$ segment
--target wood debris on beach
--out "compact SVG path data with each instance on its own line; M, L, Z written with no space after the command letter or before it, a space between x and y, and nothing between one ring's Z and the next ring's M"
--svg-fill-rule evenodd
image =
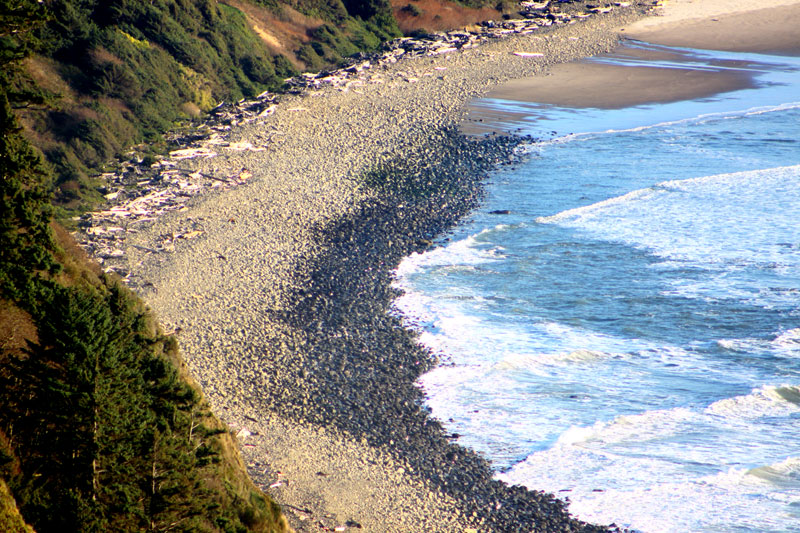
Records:
M140 163L125 164L116 172L102 175L106 182L104 189L108 204L101 210L82 215L78 220L79 231L74 234L78 243L103 266L106 272L117 272L125 281L130 274L121 265L127 250L126 238L166 213L187 209L186 204L191 198L211 190L229 188L245 183L253 174L246 168L227 176L216 176L178 166L181 160L190 157L211 157L205 149L194 149L194 154L188 155L183 149L178 156L157 162L146 168ZM202 221L189 219L186 225L177 232L162 236L157 245L151 248L134 246L137 250L149 253L162 253L174 251L175 241L195 239L203 234Z
M204 159L245 151L265 151L280 141L281 132L273 132L259 144L247 141L232 142L227 135L233 127L261 119L273 113L277 107L277 95L265 91L252 100L241 100L235 103L221 103L209 113L203 122L188 132L173 132L166 135L166 140L175 147L168 155L152 163L130 154L131 160L120 164L113 172L102 173L99 177L104 183L100 190L108 202L103 209L85 214L77 218L78 231L73 234L84 250L101 264L106 272L116 272L126 283L130 276L123 259L127 252L126 237L137 232L166 213L187 209L186 203L192 198L212 190L231 188L243 184L253 176L249 169L242 168L230 175L220 176L198 171L183 165L187 160ZM137 251L149 253L172 253L176 241L196 238L204 233L201 221L191 221L179 231L162 236L154 247L133 246Z
M109 202L101 210L85 214L78 218L75 237L79 244L109 272L117 272L126 283L130 274L123 265L127 251L126 238L166 213L184 209L191 198L211 190L239 186L253 175L248 169L242 169L233 175L219 176L202 173L182 166L186 160L211 158L244 151L265 151L281 142L283 132L275 131L257 144L247 141L232 142L228 136L234 127L264 120L280 109L279 95L267 91L252 99L221 103L209 112L202 123L187 131L167 133L164 139L174 147L167 156L157 161L148 163L134 156L115 170L99 175L104 184L99 190ZM291 94L303 94L326 88L335 88L346 91L365 85L391 82L385 67L407 58L442 55L476 47L483 43L515 35L528 34L545 27L571 24L595 14L608 13L616 6L627 6L628 2L593 4L571 0L521 1L518 13L521 18L484 22L470 29L399 38L383 44L378 52L355 54L343 68L315 73L305 73L286 80L286 91ZM173 252L176 241L199 237L204 232L201 221L193 221L174 234L165 235L151 248L133 247L147 253ZM400 71L393 73L394 79L410 83L418 82L419 78ZM539 58L544 55L538 52L518 51L512 55L527 58ZM303 107L283 111L305 111Z
M366 83L384 83L379 75L374 74L383 66L395 63L403 58L440 55L476 47L483 43L513 35L529 34L541 28L574 23L595 14L611 13L615 6L626 7L631 4L625 2L586 4L569 0L555 0L542 2L528 1L519 3L519 14L521 18L483 22L469 30L460 30L428 34L423 36L398 38L384 44L379 52L369 54L361 53L351 57L349 64L342 68L314 73L307 73L285 80L290 92L300 93L306 90L334 87L344 90Z

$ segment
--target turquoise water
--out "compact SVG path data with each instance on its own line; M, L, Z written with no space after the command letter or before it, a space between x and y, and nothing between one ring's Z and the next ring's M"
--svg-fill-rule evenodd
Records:
M447 362L421 379L431 409L462 442L490 458L500 479L558 494L579 518L652 532L800 532L800 196L800 58L692 51L688 56L697 68L742 68L755 75L757 87L701 100L614 110L573 109L486 99L477 105L526 113L511 126L546 140L524 146L530 157L516 168L492 175L487 203L434 250L407 258L397 270L397 283L407 291L395 306L421 330L421 339ZM638 61L619 56L601 59L633 66ZM492 210L510 210L508 215L491 215Z

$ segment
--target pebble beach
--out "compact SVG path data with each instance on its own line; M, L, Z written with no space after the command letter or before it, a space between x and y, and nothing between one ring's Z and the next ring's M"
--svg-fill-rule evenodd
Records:
M471 48L405 59L373 69L363 83L312 88L281 96L262 118L230 128L214 157L186 158L180 167L205 176L248 176L238 187L221 187L191 199L185 206L127 233L122 258L130 286L142 296L168 332L176 332L187 365L218 416L236 432L251 478L279 503L296 531L605 531L615 526L594 526L573 519L555 496L495 481L488 461L462 446L429 415L415 380L438 362L436 356L417 344L415 336L389 311L396 292L391 286L393 270L405 255L428 248L435 237L467 215L481 200L484 177L492 169L518 161L516 136L470 135L465 106L502 82L546 73L551 66L609 51L619 43L619 28L643 17L650 6L625 4L564 24L494 40ZM246 145L258 150L229 149Z

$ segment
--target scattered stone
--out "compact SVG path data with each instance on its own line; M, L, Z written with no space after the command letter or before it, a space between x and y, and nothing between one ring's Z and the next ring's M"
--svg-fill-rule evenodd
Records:
M317 74L307 73L285 80L291 92L301 92L312 89L317 90L327 86L348 89L355 79L363 82L376 82L371 76L373 71L397 62L401 58L442 55L477 47L483 43L517 34L522 35L534 32L540 28L574 23L575 21L590 16L574 6L570 12L563 12L560 6L551 6L551 1L539 2L528 1L519 3L521 19L483 22L470 31L462 30L427 34L423 37L403 37L384 43L379 51L373 54L359 53L349 59L350 63L342 68L331 71L323 71ZM592 6L594 13L611 13L613 6ZM520 57L542 57L543 54L535 53L517 52ZM419 81L417 77L406 77L405 81L411 83ZM621 2L615 4L625 8L631 4Z
M303 76L289 96L260 95L261 103L221 104L197 130L172 135L173 149L219 154L215 157L166 158L151 166L129 162L108 177L104 195L120 191L103 215L90 214L80 221L93 250L124 251L124 257L104 259L106 267L131 277L131 286L143 291L148 304L167 324L184 326L181 341L188 369L201 385L214 411L263 434L241 445L255 482L274 493L299 533L340 524L323 516L342 503L335 516L356 516L368 531L491 531L596 532L607 530L571 519L565 504L549 494L506 485L494 479L491 465L478 454L457 444L427 409L415 380L447 355L431 353L391 310L393 270L402 258L433 241L482 202L485 174L522 157L515 149L525 138L464 136L456 128L464 104L499 80L535 72L536 68L612 48L621 14L592 15L594 21L571 25L586 8L584 3L551 1L530 18L485 24L475 34L487 33L485 49L470 50L473 32L453 32L445 37L398 40L374 56L356 56L343 72ZM286 441L277 422L309 429ZM511 54L516 50L541 50L545 57L524 59ZM432 53L460 45L463 52ZM129 205L130 201L153 194L145 203ZM444 81L425 74L447 72ZM534 34L504 41L504 35Z

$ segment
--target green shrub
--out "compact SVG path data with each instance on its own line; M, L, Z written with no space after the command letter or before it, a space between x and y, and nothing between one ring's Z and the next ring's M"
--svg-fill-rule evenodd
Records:
M409 3L409 4L400 9L404 12L408 13L413 16L418 16L422 14L422 10L418 7L415 5Z

